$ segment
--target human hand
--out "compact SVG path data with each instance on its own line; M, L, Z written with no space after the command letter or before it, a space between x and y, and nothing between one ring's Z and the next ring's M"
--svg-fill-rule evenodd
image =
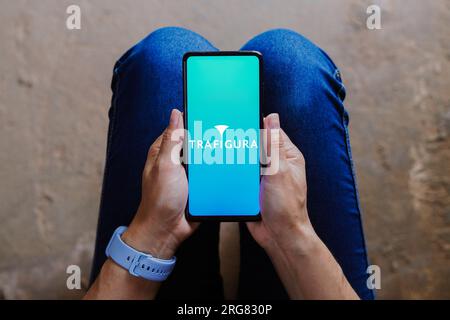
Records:
M184 138L182 114L177 110L172 110L169 125L163 133L152 145L149 150L142 177L142 195L140 204L136 214L130 226L122 236L122 240L136 250L148 253L157 258L168 259L172 257L180 243L188 237L194 230L197 225L188 223L185 217L184 212L187 201L188 190L186 173L179 158ZM83 299L152 299L156 296L161 282L148 281L142 278L131 276L129 272L109 259L105 262L99 275ZM180 136L179 140L172 140L176 136Z
M175 130L184 130L182 113L174 108L171 114L169 125L160 137L154 142L149 151L142 178L142 194L141 201L136 215L127 231L123 234L122 239L135 249L149 253L158 258L167 259L173 256L177 248L185 239L191 235L197 224L189 223L186 219L184 214L188 195L188 187L186 173L180 161L176 163L172 158L173 154L180 153L183 143L183 136L177 141L172 141L172 135Z
M269 147L273 152L279 151L279 164L278 172L272 175L267 175L263 176L261 183L260 199L262 220L257 222L248 222L247 225L250 232L256 241L267 251L283 249L283 250L299 244L299 240L307 240L314 240L316 236L308 216L306 203L307 199L307 189L305 169L305 161L302 154L280 127L280 123L278 114L270 114L264 120L264 128L270 130L279 130L279 139L275 139ZM272 139L268 139L269 144ZM303 245L308 243L303 241Z
M302 154L280 127L278 114L271 114L264 119L264 126L268 129L279 129L279 139L272 142L270 149L275 152L279 149L279 171L273 175L266 175L262 178L260 198L262 220L257 222L248 222L247 226L254 239L263 247L270 257L291 299L358 299L357 295L345 277L340 267L329 250L316 234L309 219L307 209L307 190L305 168L305 161Z

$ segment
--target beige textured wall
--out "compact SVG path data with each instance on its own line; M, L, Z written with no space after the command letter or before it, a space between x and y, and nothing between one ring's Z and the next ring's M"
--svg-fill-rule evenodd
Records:
M269 28L286 27L301 32L327 51L342 70L348 91L347 106L351 115L351 132L354 158L357 170L370 261L382 267L382 289L378 294L378 298L450 298L450 28L450 2L445 0L423 1L418 0L364 1L237 0L221 1L191 0L186 1L110 0L40 0L0 0L0 298L77 298L82 293L65 290L66 267L70 264L80 264L86 282L92 253L105 151L108 106L110 101L109 85L113 63L126 49L157 27L169 25L183 26L199 32L223 49L236 49L252 36ZM383 30L370 31L365 28L366 8L371 3L381 4ZM66 7L74 2L82 8L82 31L70 31L65 28Z

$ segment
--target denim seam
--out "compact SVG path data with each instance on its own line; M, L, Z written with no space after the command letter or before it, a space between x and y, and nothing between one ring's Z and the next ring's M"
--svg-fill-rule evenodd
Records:
M107 155L109 158L112 142L113 132L114 132L117 120L117 104L116 102L118 98L117 92L119 87L120 81L120 72L119 74L118 69L117 67L114 71L114 72L117 78L114 90L114 94L115 96L112 102L111 106L113 111L111 115L111 129L108 138L109 141L108 146L108 150Z
M342 101L344 100L342 96L341 95L342 91L345 90L345 86L342 80L341 73L340 69L336 67L335 66L334 77L334 78L338 80L339 82L340 87L337 93L338 96L341 100Z
M369 265L368 254L366 246L366 243L363 230L363 220L359 197L358 186L356 177L356 173L353 160L352 155L350 144L350 139L348 125L348 115L344 112L342 116L342 120L345 132L345 137L347 153L349 158L349 162L351 170L354 187L354 191L359 217L360 231L363 244L363 248L366 262L366 272ZM373 300L375 297L374 291L368 288L370 290Z
M111 105L112 111L110 121L110 126L107 140L108 140L107 144L107 148L105 164L103 184L101 196L101 207L103 204L103 199L105 187L107 183L109 176L109 170L111 150L111 145L112 147L114 133L117 120L117 105L116 101L118 97L117 93L120 81L120 77L116 67L114 73L116 77L116 81L113 94L114 96Z

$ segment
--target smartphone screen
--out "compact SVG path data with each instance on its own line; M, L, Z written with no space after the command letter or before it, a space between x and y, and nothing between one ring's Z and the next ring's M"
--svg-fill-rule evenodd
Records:
M260 137L259 132L261 121L260 109L261 99L261 55L255 52L219 52L215 53L187 53L183 59L184 76L185 122L187 133L185 145L187 153L185 157L189 188L187 211L188 218L209 218L225 220L251 220L258 219L260 215L259 195L260 187L260 164L259 157Z

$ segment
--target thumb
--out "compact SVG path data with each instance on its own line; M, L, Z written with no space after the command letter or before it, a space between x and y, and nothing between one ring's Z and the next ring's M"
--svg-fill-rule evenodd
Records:
M302 160L303 156L295 144L291 140L288 136L284 131L284 130L280 128L280 122L278 114L270 114L266 119L268 129L276 129L278 130L276 139L271 139L270 143L271 147L274 152L279 152L279 156L280 160L293 159L297 159Z
M184 137L182 113L178 109L173 109L171 113L170 119L168 127L164 131L162 139L160 148L159 159L163 161L172 161L172 153L177 150L181 151L182 142Z
M264 125L267 130L267 148L268 148L267 152L270 158L278 158L281 160L285 159L284 152L284 144L283 137L281 133L280 122L278 113L272 113L267 116L264 120Z

